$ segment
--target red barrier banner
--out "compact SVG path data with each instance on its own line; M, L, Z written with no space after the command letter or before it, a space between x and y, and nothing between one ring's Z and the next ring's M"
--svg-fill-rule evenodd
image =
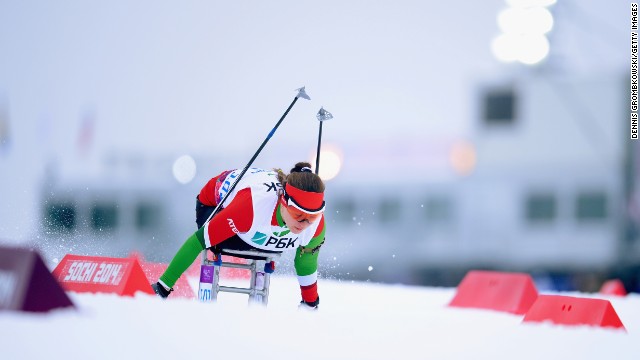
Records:
M556 324L565 325L588 325L602 327L606 327L621 328L626 330L611 303L607 300L591 298L582 298L554 295L540 295L524 317L523 322L538 322L549 321Z
M618 279L613 279L605 282L602 286L599 292L600 294L607 295L622 296L626 296L627 292L625 287L622 281Z
M139 291L149 294L155 294L137 259L133 258L120 258L85 256L67 254L53 271L53 275L67 291L98 293L115 293L122 296L132 296Z
M173 287L174 291L171 292L170 299L175 298L186 298L190 299L195 298L195 291L191 287L186 278L187 277L183 275L177 280ZM140 262L142 269L150 283L156 283L160 277L164 272L168 266L168 264L158 263L154 263L143 261Z
M72 309L74 305L62 288L54 278L44 263L38 252L30 249L6 247L0 246L0 309L34 312L46 312L53 309L71 307Z
M130 258L134 258L138 260L142 269L150 284L156 283L164 272L165 272L169 264L163 263L155 263L146 261L142 253L136 252L131 252L129 255ZM173 287L173 291L168 299L179 298L195 298L195 292L188 282L187 278L184 274L179 277Z
M456 294L448 306L457 307L476 308L493 310L517 314L525 314L538 297L538 293L534 283L530 275L521 273L512 273L474 270L467 273L459 285Z

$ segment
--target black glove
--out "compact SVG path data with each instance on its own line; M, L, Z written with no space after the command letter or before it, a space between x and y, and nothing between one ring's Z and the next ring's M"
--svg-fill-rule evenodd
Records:
M319 301L319 295L318 297L315 301L311 302L307 302L303 300L300 303L298 307L299 309L312 310L316 310L318 309Z
M166 290L163 285L158 282L155 282L157 283L151 285L155 293L159 296L164 299L166 299L173 290L173 288Z

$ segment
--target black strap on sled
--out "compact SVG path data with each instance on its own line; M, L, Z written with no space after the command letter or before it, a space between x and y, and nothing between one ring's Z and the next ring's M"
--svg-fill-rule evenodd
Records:
M313 248L308 248L303 246L299 246L300 251L300 255L302 255L304 253L308 253L313 254L317 252L324 243L325 240L323 238L323 241L317 246Z

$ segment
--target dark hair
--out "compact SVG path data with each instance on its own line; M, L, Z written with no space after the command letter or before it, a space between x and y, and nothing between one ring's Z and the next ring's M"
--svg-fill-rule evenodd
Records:
M274 169L277 173L278 180L284 188L285 184L287 183L299 189L306 191L319 193L323 193L325 189L324 183L320 177L311 171L311 164L304 162L297 162L290 172L287 176L281 169Z

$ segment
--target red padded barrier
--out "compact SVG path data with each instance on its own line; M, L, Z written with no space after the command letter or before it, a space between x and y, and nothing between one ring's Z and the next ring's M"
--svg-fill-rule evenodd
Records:
M538 296L538 292L530 275L521 273L515 273L473 270L467 273L459 285L455 296L448 306L457 307L476 308L487 309L518 314L525 314Z
M149 294L155 294L137 259L133 258L120 258L85 256L67 254L53 271L53 275L67 291L98 293L114 293L124 296L132 296L139 291Z
M599 292L600 294L609 295L622 296L626 296L627 292L624 285L621 280L617 279L613 279L605 282L602 286Z
M168 266L168 264L158 263L153 263L142 261L141 260L140 264L145 275L150 283L156 283L160 277L164 272ZM174 291L171 293L170 298L195 298L195 293L189 284L185 276L183 274L176 282L173 287Z
M523 322L538 322L549 321L556 324L567 325L589 325L603 327L608 327L621 328L626 330L613 307L609 301L604 299L584 298L554 295L540 295L524 317Z
M54 278L44 263L38 252L30 249L0 246L0 309L34 312L45 312L59 308L74 307L74 305L58 282Z
M134 258L138 260L145 275L150 284L156 283L168 266L168 264L160 263L147 262L141 253L133 251L129 255L130 258ZM171 294L170 298L195 298L195 292L189 284L185 275L182 275L176 282L173 287L174 290Z

